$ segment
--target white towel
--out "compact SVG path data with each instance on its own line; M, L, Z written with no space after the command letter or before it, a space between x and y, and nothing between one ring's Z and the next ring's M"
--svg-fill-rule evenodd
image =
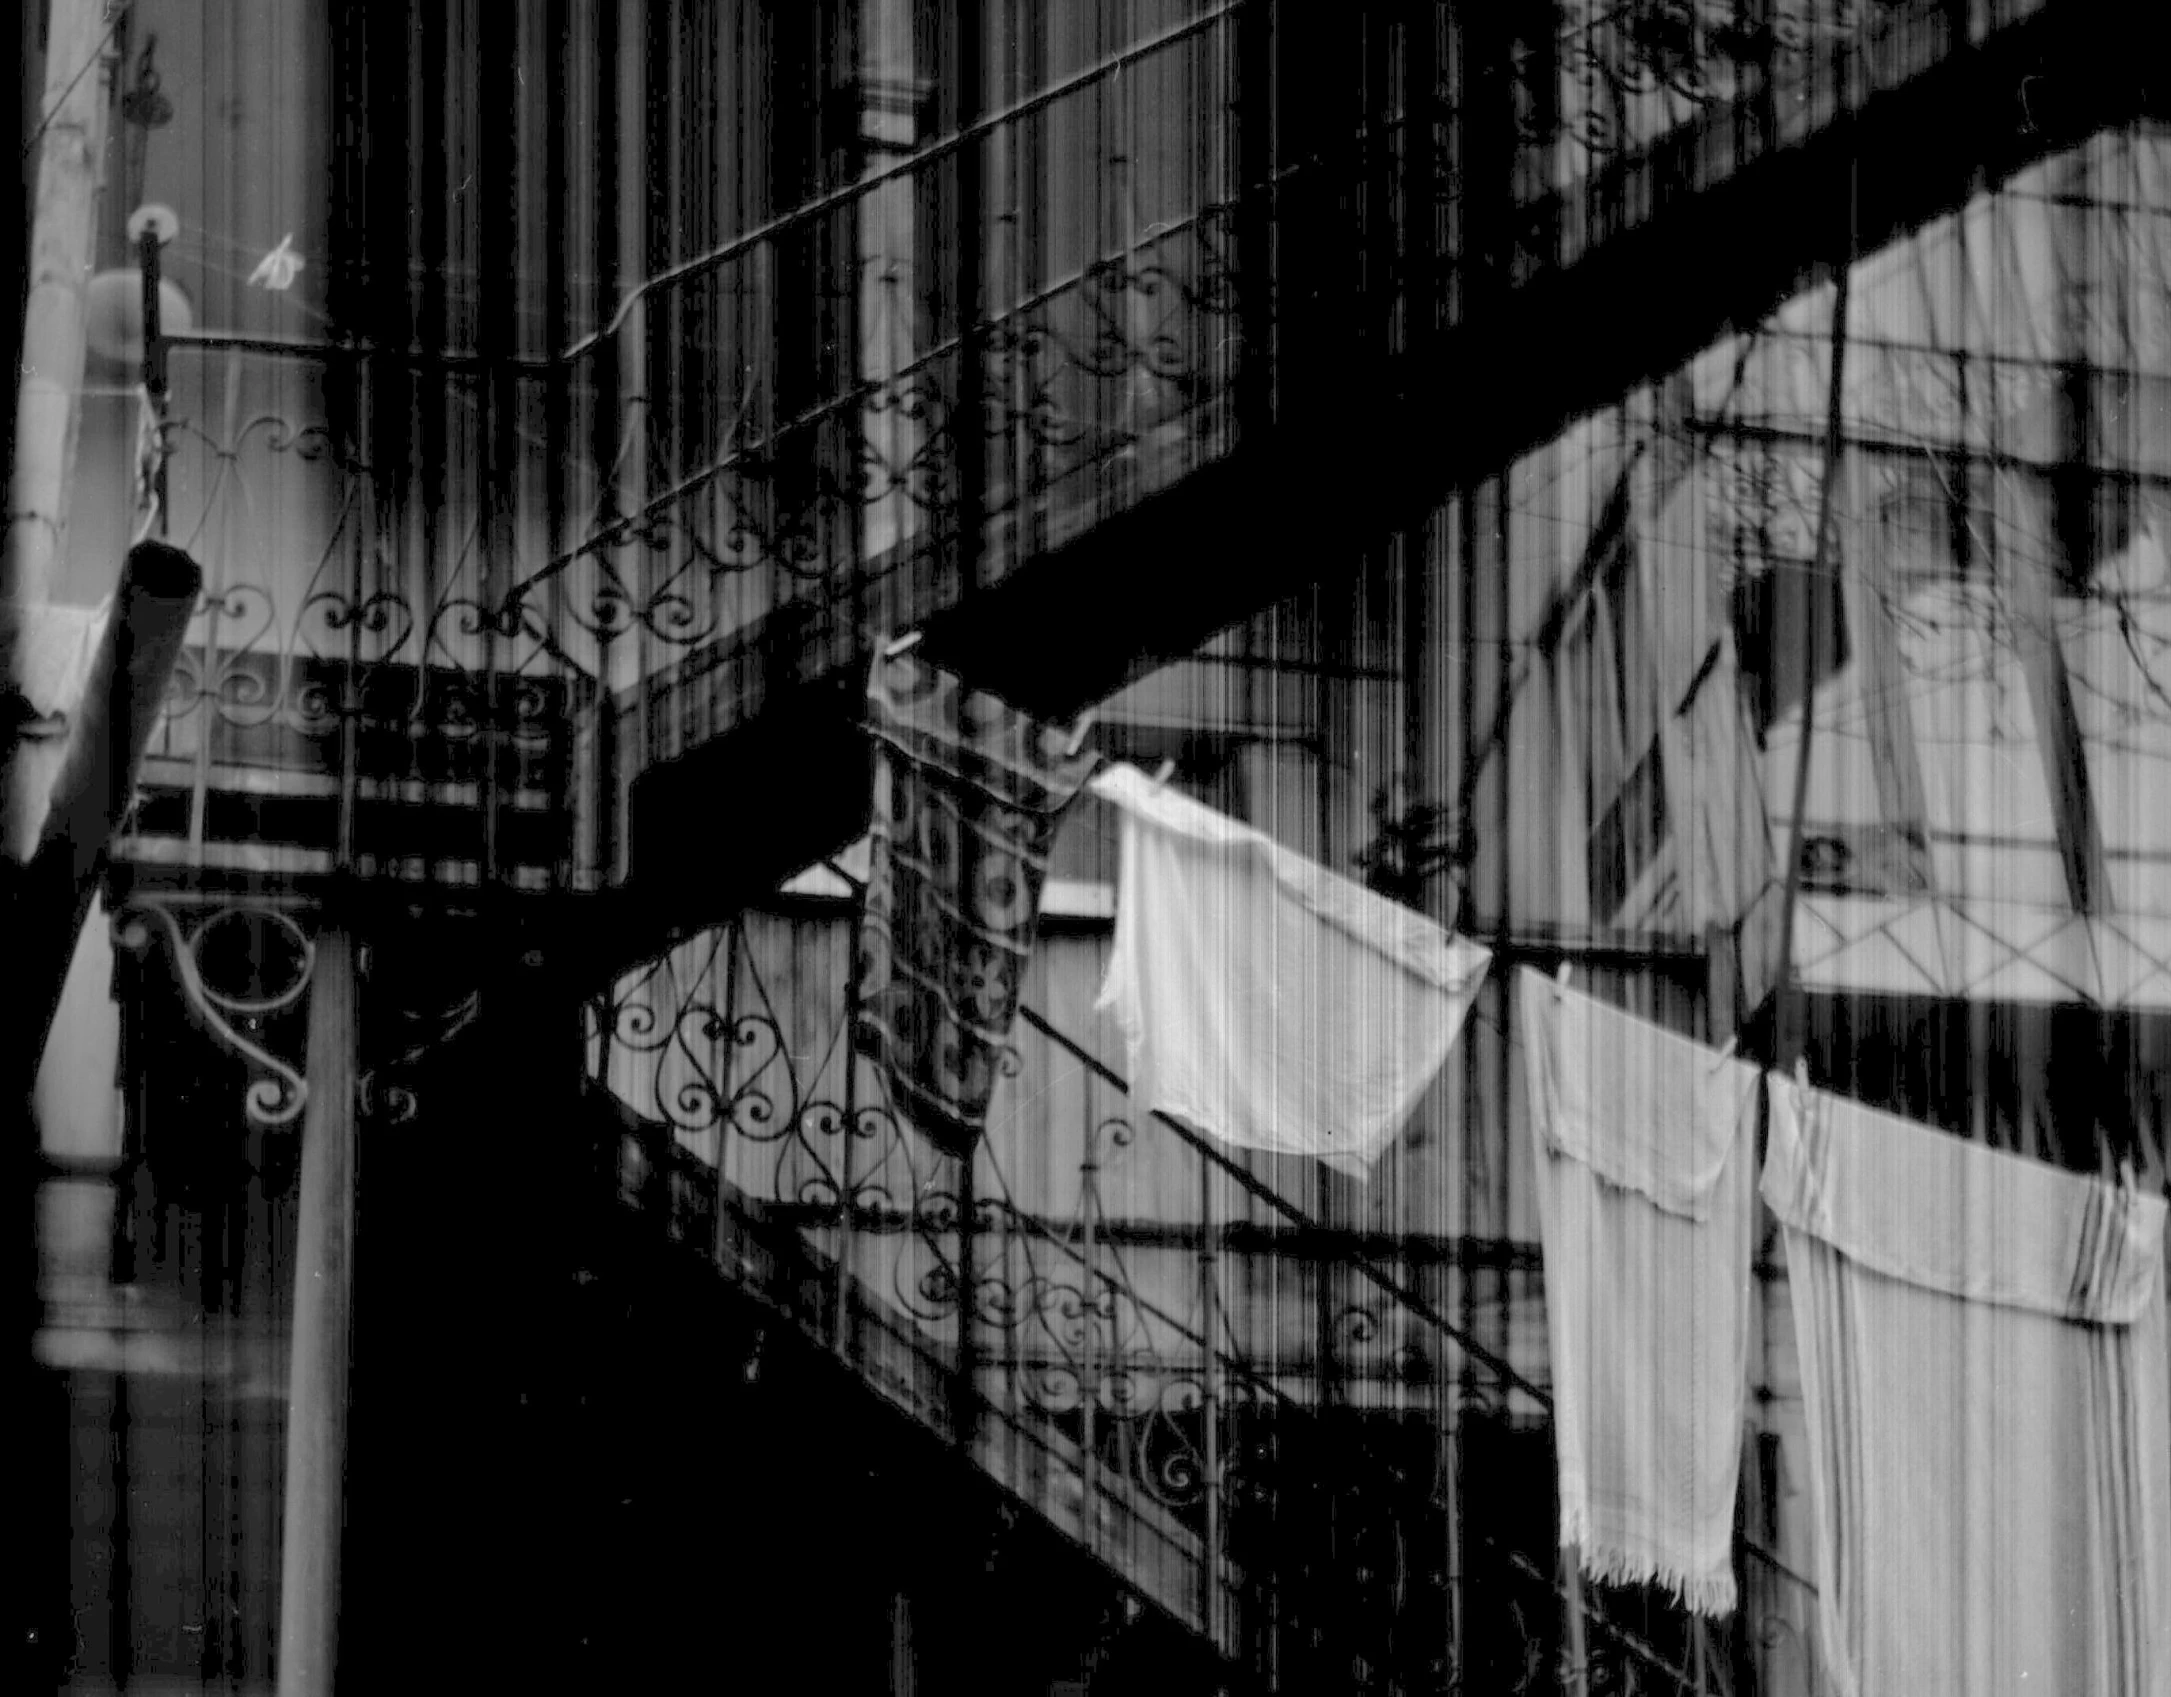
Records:
M2163 1697L2171 1691L2171 1428L2165 1347L2163 1201L1976 1145L1848 1101L1774 1080L1763 1193L1783 1226L1806 1409L1822 1648L1832 1688L1843 1696L2038 1693Z
M1523 970L1518 991L1543 1242L1562 1544L1577 1546L1584 1570L1604 1583L1655 1583L1697 1612L1720 1617L1735 1608L1732 1537L1747 1384L1753 1155L1747 1134L1755 1104L1757 1069Z
M1126 1037L1131 1098L1232 1145L1310 1156L1362 1179L1400 1130L1449 1053L1484 975L1490 952L1176 792L1158 788L1135 768L1116 765L1092 780L1092 790L1121 809L1120 889L1113 951L1097 1006L1113 1011Z

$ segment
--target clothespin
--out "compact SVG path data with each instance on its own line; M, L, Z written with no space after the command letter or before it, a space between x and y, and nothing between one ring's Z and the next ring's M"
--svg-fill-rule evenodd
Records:
M1163 760L1153 775L1149 793L1157 793L1164 788L1175 769L1176 763L1172 757Z
M1572 963L1564 960L1560 965L1556 973L1555 981L1557 990L1565 991L1569 988L1573 969Z
M1793 1071L1794 1103L1798 1119L1806 1123L1808 1115L1808 1100L1810 1088L1810 1079L1805 1057L1797 1057Z
M1065 748L1065 757L1070 758L1077 755L1096 718L1095 710L1089 709L1080 715L1075 723Z
M293 236L289 232L258 264L247 280L249 286L260 285L270 291L285 291L304 264L303 259L293 251Z
M922 641L922 633L918 631L911 631L892 639L884 648L884 659L895 659L908 652Z
M1719 1050L1708 1071L1715 1075L1735 1053L1739 1043L1738 1034L1730 1036Z

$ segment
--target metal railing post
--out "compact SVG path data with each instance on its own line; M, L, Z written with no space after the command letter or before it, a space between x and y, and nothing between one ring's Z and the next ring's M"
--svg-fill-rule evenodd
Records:
M838 1160L838 1240L833 1320L835 1354L843 1362L852 1360L850 1295L856 1229L853 1164L853 1146L856 1134L858 1055L855 1045L860 1007L860 984L857 963L857 926L864 914L865 890L853 908L854 923L847 935L845 1027L841 1047L845 1071L842 1089L840 1150ZM719 1124L719 1198L722 1194L722 1138L729 1120Z
M307 1044L308 1095L302 1128L277 1668L279 1697L328 1697L335 1685L344 1491L351 1297L353 1273L357 1079L355 958L353 940L336 920L324 927L314 947Z
M1093 1117L1090 1091L1084 1099L1084 1141L1081 1162L1081 1232L1084 1269L1079 1368L1080 1384L1082 1498L1080 1506L1081 1533L1087 1550L1097 1558L1101 1556L1097 1438L1098 1358L1096 1319L1099 1287L1099 1258L1096 1214L1098 1210L1098 1133Z
M1214 1172L1211 1161L1203 1153L1198 1157L1201 1188L1199 1256L1199 1279L1203 1352L1201 1375L1204 1527L1201 1616L1211 1645L1225 1652L1229 1636L1222 1612L1224 1552L1223 1548L1220 1422L1221 1396L1217 1337L1220 1329L1218 1287L1218 1230L1213 1192Z

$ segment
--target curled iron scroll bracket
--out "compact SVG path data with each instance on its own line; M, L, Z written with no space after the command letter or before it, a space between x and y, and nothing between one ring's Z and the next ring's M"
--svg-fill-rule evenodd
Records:
M146 953L154 940L163 940L191 1020L220 1047L245 1062L252 1074L243 1099L246 1117L253 1126L278 1130L297 1123L307 1102L307 1085L301 1071L266 1048L241 1028L293 1007L304 994L314 973L314 945L293 917L273 907L220 907L189 926L165 903L139 898L121 906L112 919L114 942L133 953ZM241 996L218 989L204 977L202 953L205 941L219 926L239 919L267 923L284 933L293 948L294 967L287 981L266 992Z

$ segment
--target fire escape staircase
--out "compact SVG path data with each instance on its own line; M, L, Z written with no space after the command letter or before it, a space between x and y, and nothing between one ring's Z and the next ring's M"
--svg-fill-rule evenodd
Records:
M1371 1249L1351 1253L1249 1169L1173 1120L1123 1121L1121 1077L1028 1005L1018 1041L1085 1075L1105 1111L1088 1115L1077 1212L1057 1221L1013 1196L999 1149L982 1147L977 1194L965 1194L954 1164L939 1167L904 1214L870 1185L850 1211L838 1205L834 1171L792 1185L779 1165L764 1196L723 1174L715 1150L596 1079L588 1088L617 1141L615 1198L633 1228L666 1246L686 1279L713 1278L769 1325L826 1356L875 1403L888 1406L1211 1655L1237 1690L1439 1690L1455 1671L1498 1678L1500 1690L1552 1690L1570 1612L1590 1642L1584 1653L1658 1691L1745 1689L1746 1646L1653 1643L1594 1598L1572 1605L1552 1559L1549 1516L1531 1546L1499 1546L1467 1526L1463 1638L1451 1622L1454 1463L1438 1422L1445 1397L1466 1408L1519 1406L1525 1430L1540 1430L1548 1394L1450 1320ZM1094 1168L1138 1138L1177 1148L1240 1206L1217 1227L1207 1206L1177 1234L1198 1286L1153 1277L1094 1188ZM1261 1222L1307 1239L1325 1289L1347 1285L1309 1360L1278 1358L1215 1300L1254 1301L1235 1262L1259 1251ZM794 1085L776 1102L747 1080L717 1080L725 1124L741 1104L764 1147L849 1148L836 1111ZM759 1048L742 1008L720 1050ZM961 1344L957 1318L969 1300L973 1323Z
M1101 1563L1121 1583L1226 1656L1234 1655L1230 1623L1244 1588L1241 1576L1225 1567L1209 1585L1200 1526L1090 1462L1076 1426L1028 1408L1005 1408L979 1384L967 1385L954 1325L929 1326L838 1260L833 1230L806 1229L806 1210L765 1202L728 1181L672 1136L672 1128L611 1098L607 1110L620 1124L619 1204L690 1257L699 1258L765 1316L845 1363L862 1386L953 1450L1016 1502ZM937 1256L938 1279L954 1280L956 1267ZM1046 1247L1076 1253L1050 1238Z
M844 722L872 631L922 630L924 656L1043 716L1062 719L1305 585L1335 579L1395 535L1417 531L1452 491L1479 483L1580 416L1675 370L1727 332L1751 325L1851 253L1866 255L2103 127L2165 116L2165 89L2143 79L2131 10L2093 0L2027 0L1991 7L1902 0L1874 7L1792 86L1768 72L1671 127L1591 150L1589 173L1534 189L1499 136L1526 132L1513 101L1544 98L1514 41L1468 23L1460 52L1499 58L1499 76L1468 80L1470 109L1439 116L1464 156L1445 189L1461 233L1443 245L1398 208L1416 193L1409 170L1445 171L1445 155L1378 149L1320 132L1276 142L1301 154L1225 209L1225 273L1196 288L1220 323L1183 334L1238 350L1221 392L1185 425L1196 445L1159 465L1133 447L1127 481L1080 507L1029 510L1011 496L962 488L922 534L789 598L618 695L619 783L631 884L674 893L693 923L724 917L745 897L694 866L710 850L685 828L712 796L815 761L863 794ZM768 834L780 876L839 848L851 831L812 814ZM1239 106L1233 134L1266 118Z

